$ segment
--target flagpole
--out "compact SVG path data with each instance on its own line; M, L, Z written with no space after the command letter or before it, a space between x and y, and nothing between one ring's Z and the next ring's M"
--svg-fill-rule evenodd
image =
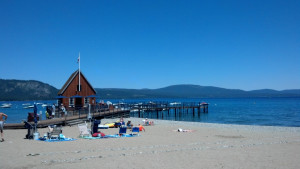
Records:
M80 80L80 51L79 54L79 91L81 91Z

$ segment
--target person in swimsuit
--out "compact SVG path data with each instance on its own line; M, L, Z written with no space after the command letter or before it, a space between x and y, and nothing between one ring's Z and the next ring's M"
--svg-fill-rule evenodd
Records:
M5 114L1 112L0 113L0 125L1 139L2 137L1 142L5 141L4 140L3 131L4 121L6 121L8 116ZM5 117L5 120L2 118Z

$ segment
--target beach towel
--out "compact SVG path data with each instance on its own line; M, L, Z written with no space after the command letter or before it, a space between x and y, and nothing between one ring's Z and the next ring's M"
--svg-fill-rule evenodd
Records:
M72 141L77 140L73 138L69 138L57 139L48 139L40 138L38 141L52 142L57 142L68 141Z
M104 137L106 135L104 133L98 132L100 133L96 133L92 134L92 137Z
M86 136L80 138L89 139L101 139L110 138L114 138L129 137L135 137L140 135L132 134L124 134L122 135L117 134L113 135L107 135L98 137L94 137Z

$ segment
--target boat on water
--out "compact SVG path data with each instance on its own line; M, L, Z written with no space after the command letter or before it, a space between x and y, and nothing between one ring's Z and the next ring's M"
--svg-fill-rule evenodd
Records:
M42 107L47 107L48 105L49 104L44 104L46 103L42 104Z
M172 106L180 105L182 103L180 102L174 102L169 104Z
M0 107L3 108L11 108L12 104L8 103L3 103Z
M33 108L35 107L32 105L30 105L22 108L26 109Z

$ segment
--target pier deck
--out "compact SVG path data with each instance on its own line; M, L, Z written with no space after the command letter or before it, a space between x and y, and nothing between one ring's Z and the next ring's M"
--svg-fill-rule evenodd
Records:
M192 110L194 116L198 112L199 117L201 111L207 114L208 110L208 103L175 103L177 104L158 102L154 103L153 101L149 103L126 103L114 104L115 108L110 110L107 108L99 107L101 108L95 106L91 108L90 118L98 119L109 118L126 117L130 117L131 110L135 114L140 118L144 117L144 112L151 113L155 113L157 118L160 116L163 116L163 112L167 110L169 116L171 109L175 117L180 116L182 111L187 111ZM42 128L46 127L50 125L73 125L81 123L88 120L89 116L87 109L78 110L74 110L76 109L68 111L68 116L62 117L57 117L57 115L63 115L61 111L56 113L56 118L38 121L37 127ZM21 123L8 123L4 125L5 129L25 129L25 123ZM34 124L32 121L30 124Z
M38 128L42 128L47 127L50 125L68 125L77 124L88 120L88 114L77 114L79 115L75 115L64 117L50 119L38 121L37 126ZM129 116L130 110L126 110L114 109L115 110L110 110L99 112L95 112L91 113L91 116L96 119L110 118L114 117L118 117L122 116L124 117ZM25 129L25 123L21 122L23 123L8 123L4 125L4 128L7 129ZM30 122L30 124L34 125L34 122Z

